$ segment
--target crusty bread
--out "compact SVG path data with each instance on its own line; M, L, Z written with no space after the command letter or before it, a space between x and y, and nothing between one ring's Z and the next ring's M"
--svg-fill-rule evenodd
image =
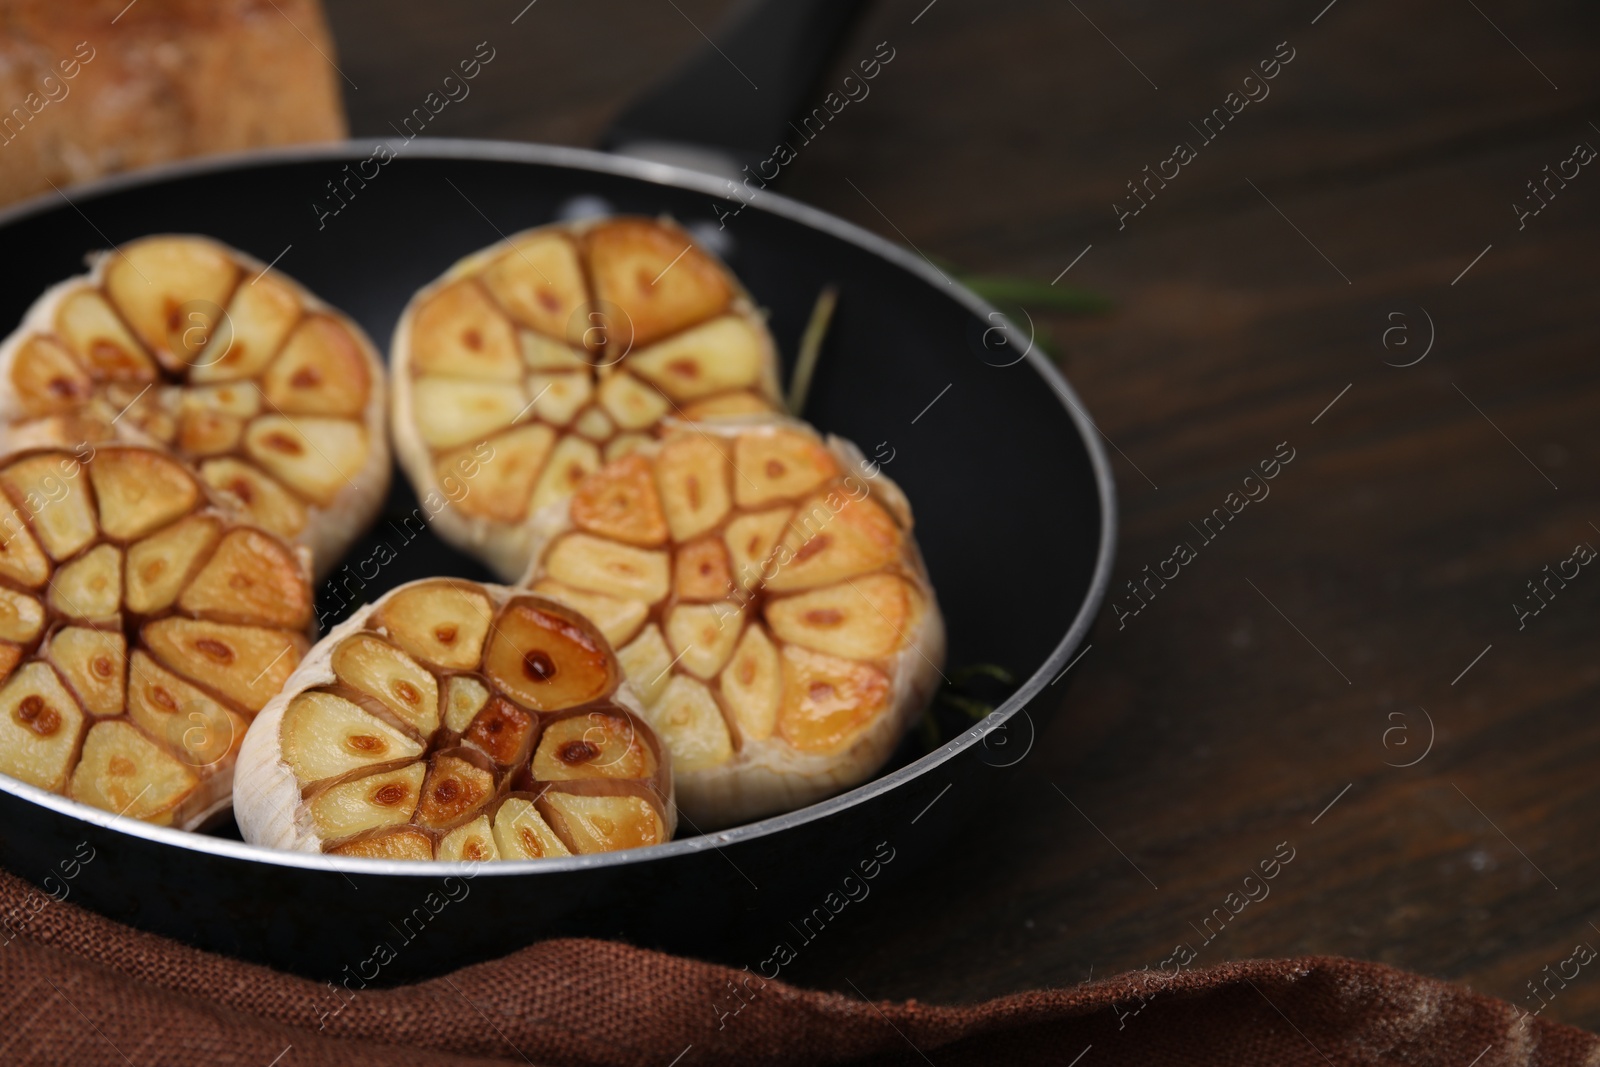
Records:
M0 203L120 171L198 155L343 138L346 130L334 49L319 0L136 0L0 0Z

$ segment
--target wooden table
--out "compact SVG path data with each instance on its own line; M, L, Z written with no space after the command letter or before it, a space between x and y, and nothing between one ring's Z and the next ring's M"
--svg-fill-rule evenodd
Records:
M1530 989L1585 942L1600 947L1600 571L1572 558L1577 544L1600 545L1596 264L1600 222L1600 169L1572 159L1575 144L1600 145L1599 12L1575 3L1275 4L1188 5L898 0L877 6L850 37L831 80L886 39L895 61L792 165L782 191L972 270L1077 284L1111 295L1118 311L1097 320L1034 315L1064 350L1062 363L1110 442L1123 519L1113 603L1137 607L1125 586L1188 541L1198 553L1136 616L1103 612L1066 700L1020 765L995 776L986 828L958 844L947 870L855 909L794 966L794 981L877 996L966 1001L1158 964L1186 941L1201 966L1241 957L1328 953L1380 960L1538 1008ZM429 133L590 145L622 103L701 43L727 4L542 0L509 23L522 1L331 0L354 133L381 137L482 40L497 59ZM1210 543L1192 528L1227 500L1283 441L1296 458ZM1547 1016L1600 1028L1600 967L1590 965L1550 999ZM1548 567L1574 573L1535 616L1528 584ZM1271 882L1244 881L1260 862L1293 849ZM1197 126L1255 94L1211 141ZM1557 171L1540 212L1526 183ZM1266 82L1257 64L1293 53Z

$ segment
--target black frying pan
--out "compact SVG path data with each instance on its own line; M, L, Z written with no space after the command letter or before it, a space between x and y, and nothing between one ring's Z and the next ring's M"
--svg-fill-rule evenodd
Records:
M438 973L554 935L600 935L774 970L773 944L796 939L788 925L838 897L845 878L901 876L931 856L962 815L981 805L994 774L1025 756L1044 698L1029 715L1022 710L1068 663L1092 620L1110 576L1115 526L1114 486L1095 431L1065 381L1000 314L917 255L807 206L766 193L723 229L725 258L765 309L783 356L790 361L819 289L832 282L841 294L804 415L880 455L915 507L918 537L949 627L949 665L1006 664L1024 682L995 714L931 753L909 742L879 778L821 804L709 836L599 856L476 865L472 878L429 864L346 859L272 851L233 840L151 827L0 777L0 864L60 896L152 932L314 977L378 985ZM83 253L156 231L202 232L272 262L359 321L382 345L409 295L462 255L598 197L617 212L669 213L690 227L713 222L725 183L700 174L581 150L491 143L416 140L328 216L328 187L373 154L367 144L268 153L172 167L41 198L0 215L0 326L9 331L40 290L81 269ZM426 534L408 543L384 520L348 558L368 559L383 538L398 557L367 584L368 597L422 575L488 578L486 570ZM417 505L398 472L386 514L398 519Z

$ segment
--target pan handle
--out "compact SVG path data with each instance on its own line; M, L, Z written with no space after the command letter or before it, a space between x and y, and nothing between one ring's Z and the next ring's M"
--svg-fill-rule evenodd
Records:
M601 147L609 151L682 164L736 178L743 168L768 156L802 106L812 104L816 86L851 25L871 0L745 0L732 11L707 41L676 70L625 107L602 136Z

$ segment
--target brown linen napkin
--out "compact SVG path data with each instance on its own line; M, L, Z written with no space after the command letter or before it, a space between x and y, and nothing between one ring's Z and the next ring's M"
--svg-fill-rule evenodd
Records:
M1491 1067L1513 1064L1564 1065L1600 1062L1600 1039L1581 1030L1522 1015L1507 1003L1377 964L1327 957L1242 962L1180 975L1160 988L1142 971L1070 989L1031 992L964 1007L882 1003L751 980L748 973L607 942L556 939L442 978L392 990L337 994L328 986L193 949L56 901L17 877L0 871L0 1064L245 1064L264 1067L489 1063L671 1065L872 1063L987 1064L1299 1065L1390 1064Z

